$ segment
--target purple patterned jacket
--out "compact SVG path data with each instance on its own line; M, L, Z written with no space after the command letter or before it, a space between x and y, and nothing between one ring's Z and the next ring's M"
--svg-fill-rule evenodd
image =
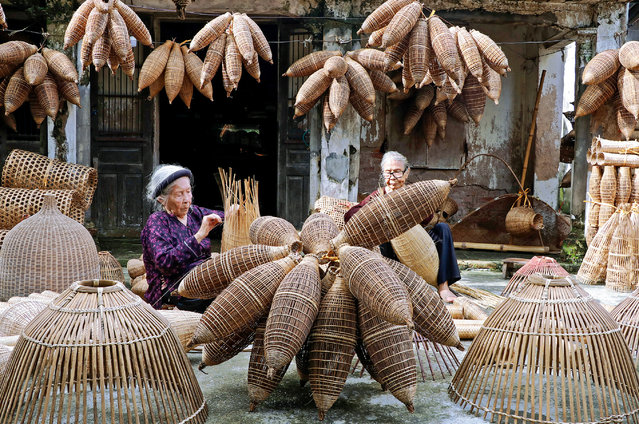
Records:
M160 309L162 305L161 300L163 294L177 289L174 285L186 273L209 257L211 252L211 243L209 238L204 238L200 244L194 236L201 226L203 216L214 213L224 218L223 212L192 205L187 215L187 225L182 224L175 216L169 214L165 211L154 212L148 219L141 233L141 239L143 250L143 259L146 270L147 281L149 286L145 296L148 303L156 309Z

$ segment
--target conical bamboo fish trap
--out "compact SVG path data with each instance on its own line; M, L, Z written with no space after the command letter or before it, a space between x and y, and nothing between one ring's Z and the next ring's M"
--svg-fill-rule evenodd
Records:
M218 365L232 358L241 352L254 341L257 326L247 327L241 331L233 333L225 338L219 339L211 343L208 343L203 346L202 357L202 361L197 369L202 370L207 366L211 366Z
M260 216L259 210L258 193L258 182L251 178L248 178L241 181L236 180L231 168L228 173L223 168L218 168L222 183L222 193L225 215L221 246L221 253L237 247L251 244L249 233L249 229L253 221Z
M0 300L15 296L25 296L31 293L47 290L61 292L73 282L80 279L99 278L100 270L97 249L92 237L84 226L64 215L57 209L55 197L45 195L43 207L38 213L16 225L6 236L0 253Z
M605 166L601 179L600 186L600 198L602 202L610 204L614 204L615 196L616 198L617 180L617 175L616 170L614 166Z
M362 207L360 211L351 218L337 237L331 241L336 249L341 245L345 243L369 248L389 241L415 226L434 213L448 195L451 187L456 181L431 180L414 183L393 191L387 194L374 197L371 201Z
M328 215L335 223L339 231L343 230L344 226L344 215L348 210L357 204L357 203L342 199L339 199L328 196L322 196L317 200L315 202L314 207L314 211Z
M35 301L25 300L25 301L11 305L0 313L0 337L13 336L20 335L24 329L42 310L46 309L46 304L39 301Z
M391 240L392 247L400 261L414 271L428 283L433 286L437 287L437 276L439 268L439 258L435 244L426 230L419 224Z
M319 257L325 256L331 249L330 240L337 236L338 230L332 218L326 214L320 213L314 213L309 216L304 223L300 234L301 236L304 252L316 254Z
M535 212L533 208L528 206L518 206L510 209L505 218L505 227L507 232L512 235L518 236L528 234L535 231L539 231L544 228L543 223L543 216L540 214Z
M100 266L100 278L105 279L118 281L124 283L125 281L124 274L122 268L117 260L110 252L106 251L99 251L98 254Z
M5 370L4 380L0 387L0 422L41 423L48 419L52 422L113 422L202 423L206 420L207 406L188 359L184 353L177 337L166 321L137 296L125 289L122 283L106 280L89 280L74 283L36 317L24 331Z
M601 202L600 187L602 178L601 167L597 166L592 166L591 172L590 174L588 191L592 200L596 202Z
M166 319L177 336L183 348L185 349L191 339L196 327L198 324L201 317L201 314L194 312L187 311L176 309L171 310L160 310L157 312Z
M491 421L534 423L636 422L639 418L639 379L620 329L605 309L576 283L573 277L549 279L534 274L519 292L511 296L491 314L475 339L450 385L449 392L452 400Z
M599 228L598 224L599 220L600 204L596 203L591 206L588 216L588 219L585 230L585 238L588 247L591 243L597 232Z
M629 347L631 355L635 358L637 365L639 365L639 289L637 289L615 307L610 313L614 320L618 323L622 333Z
M261 216L252 222L249 229L249 237L252 243L273 246L290 246L292 252L296 252L301 251L301 240L298 232L291 223L282 218L271 216Z
M618 223L613 233L610 244L608 256L605 283L606 287L616 291L625 292L631 292L636 288L637 284L635 278L635 267L636 267L634 255L636 248L635 228L631 225L629 205L623 205L626 206L619 215Z
M631 171L629 167L619 167L617 173L617 186L615 196L615 200L614 204L617 206L627 203L630 197L632 185L631 175Z
M613 214L599 230L593 239L585 255L577 274L578 281L583 284L596 284L605 279L609 248L615 229L619 221L619 212Z
M569 274L554 258L541 256L536 256L532 258L518 270L512 276L501 294L503 296L508 296L512 293L516 293L522 286L529 276L537 273L556 278L567 277Z

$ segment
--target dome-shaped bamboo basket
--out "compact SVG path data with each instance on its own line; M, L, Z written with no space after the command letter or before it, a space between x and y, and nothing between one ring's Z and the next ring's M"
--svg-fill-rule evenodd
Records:
M529 276L536 273L557 278L567 277L569 274L556 260L550 257L540 256L535 256L519 269L513 275L500 295L507 296L518 291Z
M170 327L169 323L138 297L126 289L122 283L106 280L76 281L30 323L19 340L5 369L4 381L0 386L0 422L40 423L45 422L103 422L204 423L207 415L207 406L190 364L175 333Z
M65 216L57 209L55 197L47 195L41 210L33 216L21 222L8 233L0 253L0 301L15 296L25 296L31 293L49 290L61 292L76 280L95 279L100 278L100 267L96 244L86 228L70 218Z
M429 234L422 226L418 224L407 231L391 240L392 247L400 261L402 263L410 268L431 285L437 288L437 277L439 266L439 258L435 244Z
M629 347L631 355L635 358L637 365L639 365L639 289L637 289L614 308L611 312L612 316L618 324L625 339Z
M343 230L344 226L344 216L347 211L357 204L356 202L351 202L347 200L339 199L328 196L321 196L314 204L314 211L328 215L335 223L339 231Z
M117 260L110 252L106 251L97 252L99 256L100 272L100 278L102 279L113 280L121 282L125 282L124 274L122 268Z
M535 212L533 208L524 206L519 206L511 209L507 214L505 220L505 227L507 232L512 235L516 236L528 234L534 231L538 231L544 228L543 221L543 216L540 214Z
M289 222L282 218L271 216L263 216L254 220L251 224L249 230L250 241L254 244L258 244L272 246L290 246L291 252L298 252L302 250L300 235L293 225Z
M573 277L550 279L536 274L530 276L525 286L502 303L489 317L475 339L450 385L449 392L452 400L492 421L531 423L637 422L639 418L639 380L624 338L617 324L601 305L580 287Z

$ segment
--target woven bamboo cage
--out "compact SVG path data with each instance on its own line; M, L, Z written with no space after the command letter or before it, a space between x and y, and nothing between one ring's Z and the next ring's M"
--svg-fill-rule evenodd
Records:
M629 201L631 203L639 202L639 170L635 168L634 168L632 172L632 183L631 193Z
M333 219L339 231L343 230L344 226L344 216L347 211L357 204L357 203L342 199L339 199L328 196L322 196L317 200L315 201L314 208L314 212L319 212L327 215Z
M72 282L80 279L99 278L100 274L99 260L95 243L86 228L70 218L65 216L57 209L55 196L45 196L43 208L33 216L23 221L9 232L0 251L0 301L13 296L25 296L31 293L49 290L60 292L69 286Z
M498 421L531 423L636 422L639 417L639 380L621 331L608 312L575 282L574 278L547 279L539 275L533 275L519 292L512 295L491 314L475 339L450 385L449 392L452 400L491 421Z
M258 266L287 256L290 249L286 246L247 245L239 247L220 254L215 254L209 259L191 270L181 282L178 288L178 294L190 298L213 298L218 294L233 280L245 272Z
M463 350L457 334L449 311L436 291L429 285L418 275L408 267L396 261L386 258L386 262L405 285L409 294L411 302L413 306L413 319L416 331L423 336L436 343L457 348Z
M446 304L445 306L452 319L464 319L463 310L463 306L460 304L453 302L454 303Z
M355 351L355 346L357 342L357 307L355 299L348 290L342 277L338 275L328 292L322 300L317 317L310 335L309 358L309 378L314 400L317 407L320 421L324 419L325 414L332 406L339 396L344 386Z
M43 310L47 308L45 303L33 300L29 300L11 305L0 314L0 335L1 337L21 335L24 328Z
M437 276L439 268L439 258L435 244L426 230L419 224L391 240L392 247L400 261L402 263L410 268L432 286L437 286Z
M457 213L458 209L459 208L457 203L452 198L448 197L447 197L439 208L442 213L442 216L447 220L449 219Z
M588 191L592 200L596 202L601 202L600 188L602 176L601 169L599 166L592 166L592 167L589 179L589 184Z
M321 297L323 298L329 290L333 284L340 270L339 264L335 262L328 263L328 265L325 273L320 282L321 286Z
M380 318L366 308L363 303L358 302L358 326L361 332L363 343L370 356L371 363L375 372L382 383L397 399L404 403L410 412L414 412L413 399L416 393L416 364L412 341L412 332L404 326L394 325Z
M286 220L282 218L271 216L262 216L255 219L251 224L249 230L249 236L252 243L273 246L290 246L290 250L293 252L301 251L301 240L298 232L292 224Z
M241 331L233 333L226 337L204 345L202 352L202 361L197 369L202 370L207 366L211 366L218 365L232 358L241 352L254 341L255 334L257 325L248 327Z
M191 367L176 335L167 322L148 305L118 282L106 280L76 281L34 319L25 329L5 370L4 382L0 386L0 422L40 423L47 419L51 422L124 422L139 421L159 423L204 423L207 415L207 406ZM77 360L62 360L63 357Z
M615 229L619 221L619 213L614 213L608 221L600 228L590 244L577 274L579 282L583 284L597 284L605 279L609 248Z
M67 189L77 191L80 195L83 210L87 210L91 204L98 180L97 169L86 166L59 161L39 154L18 149L13 149L7 158L4 164L2 172L2 186L16 188L47 189Z
M300 233L303 245L304 253L311 253L315 254L319 257L325 256L331 250L330 240L337 236L339 231L332 218L326 214L320 213L314 213L309 216L304 223Z
M597 153L601 152L608 153L629 154L627 153L635 154L639 153L639 141L635 140L627 141L613 140L609 140L602 138L599 136L594 139L594 146Z
M598 225L600 206L597 202L591 206L589 211L588 218L586 225L585 232L585 238L587 246L590 246L591 243L598 230L599 226Z
M456 181L428 180L408 185L384 195L377 196L361 208L359 212L351 218L337 237L331 241L336 248L345 243L369 248L387 242L420 223L434 213L448 195L451 187Z
M0 379L2 379L4 370L9 360L11 353L13 349L9 347L2 344L0 344Z
M306 255L298 265L286 275L279 285L275 293L268 316L264 340L266 363L269 368L269 375L273 375L276 370L280 370L291 361L307 339L318 313L321 297L321 289L317 257L313 255Z
M183 348L185 349L191 339L197 325L201 317L201 314L195 312L185 311L177 309L171 310L159 310L158 313L164 317L177 336Z
M389 265L385 263L383 257L365 248L348 246L342 246L339 251L339 255L342 274L347 283L352 294L374 314L385 320L398 325L407 325L411 330L413 326L413 311L408 292L404 284Z
M132 281L131 286L131 291L145 300L145 295L148 290L148 282L146 278L146 273L137 277Z
M124 274L122 268L117 260L110 252L106 251L99 251L98 255L100 267L100 278L105 279L118 281L124 283L125 281Z
M600 184L600 198L603 203L613 204L616 196L617 183L617 179L616 170L614 166L606 166L605 165Z
M455 319L454 321L457 332L461 340L472 340L476 338L485 321L484 319L477 320L471 319Z
M605 286L613 290L623 292L632 292L636 287L637 283L635 279L635 255L637 242L635 229L631 224L629 208L621 211L617 225L614 231L610 242L606 273Z
M81 224L84 223L84 218L85 212L82 206L82 200L78 192L71 190L48 190L0 187L0 228L7 229L11 229L26 218L35 214L43 207L44 199L45 195L53 195L57 202L60 212Z
M528 206L518 206L510 209L505 218L505 225L506 231L512 235L523 235L543 229L543 216L540 214L535 212L533 208Z
M145 266L142 260L134 258L127 261L127 269L130 279L134 279L141 275L145 274L146 272Z
M631 169L628 167L619 167L617 171L617 186L615 196L615 200L614 204L617 206L627 203L630 197L632 185L631 173Z
M225 216L221 245L221 253L225 252L234 248L251 244L249 233L249 229L253 221L260 216L258 197L258 182L249 177L241 181L237 181L231 168L228 173L224 169L218 168L222 182L222 186L221 190L223 199Z
M0 230L0 248L1 248L7 233L11 230L1 229Z
M310 375L309 361L310 357L309 344L309 340L307 339L302 346L295 356L295 362L296 370L299 380L300 387L304 387L307 382L309 381Z
M485 320L489 315L476 303L468 298L462 296L458 296L453 303L462 306L462 315L465 320Z
M208 343L228 336L234 332L238 332L247 327L254 325L269 309L274 295L280 283L284 278L297 264L299 259L291 255L285 258L263 264L246 272L236 279L214 299L203 315L193 337L192 345Z
M267 399L281 381L288 368L288 365L276 372L274 376L270 377L267 376L267 368L264 352L264 334L266 326L266 317L264 317L257 326L249 361L247 384L250 401L249 411L253 411L257 405Z
M638 366L639 364L639 289L637 289L616 306L610 313L614 320L618 323L622 333L629 347L630 352Z
M616 209L614 205L605 203L607 204L601 204L599 209L598 220L598 228L602 228L614 213L615 213Z
M502 296L508 296L512 293L515 293L522 288L523 284L529 276L537 273L556 278L567 277L569 274L554 258L542 256L535 256L513 274L503 291L501 293Z

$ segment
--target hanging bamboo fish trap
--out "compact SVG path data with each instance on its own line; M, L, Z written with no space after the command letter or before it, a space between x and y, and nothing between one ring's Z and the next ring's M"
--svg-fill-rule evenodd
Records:
M177 336L166 321L138 297L126 289L122 283L106 280L89 280L75 282L34 319L24 331L5 370L4 380L0 387L0 422L42 423L47 419L51 422L107 422L202 423L207 419L207 406L188 359L184 353Z
M514 236L519 236L528 234L535 231L539 231L544 228L543 217L541 214L535 212L529 199L526 192L524 190L523 199L523 205L519 206L519 198L513 205L505 217L505 228L508 233Z
M99 259L95 243L86 228L72 219L63 215L56 206L55 196L46 195L42 209L38 213L20 223L9 232L0 251L0 300L15 296L24 296L49 289L60 293L75 280L100 278Z
M105 279L118 281L124 283L125 281L124 274L122 268L117 260L110 252L106 251L100 251L98 253L100 268L100 275L101 279Z
M258 197L258 182L250 177L238 182L231 168L228 173L224 169L218 168L222 184L221 188L224 206L225 215L221 246L221 253L233 248L251 244L249 233L249 229L253 221L260 216Z
M291 252L299 252L302 248L300 236L298 232L292 224L286 220L282 218L271 216L260 216L251 223L249 230L249 236L252 243L270 246L290 246Z
M529 276L536 273L557 278L566 277L570 274L554 259L549 257L539 256L535 256L519 269L513 275L500 295L507 296L518 291Z
M637 365L639 365L639 289L637 289L615 307L610 313L611 315L619 325L622 333L629 347L631 355L635 358Z
M344 216L347 211L357 204L357 203L342 199L339 199L328 196L322 196L317 200L315 202L313 211L323 213L331 217L335 223L339 231L343 230L344 226Z
M452 400L489 420L499 422L548 423L634 422L639 419L639 379L621 331L608 312L576 283L573 277L550 279L537 274L530 276L525 286L517 293L512 295L491 314L475 339L450 385L449 392Z

